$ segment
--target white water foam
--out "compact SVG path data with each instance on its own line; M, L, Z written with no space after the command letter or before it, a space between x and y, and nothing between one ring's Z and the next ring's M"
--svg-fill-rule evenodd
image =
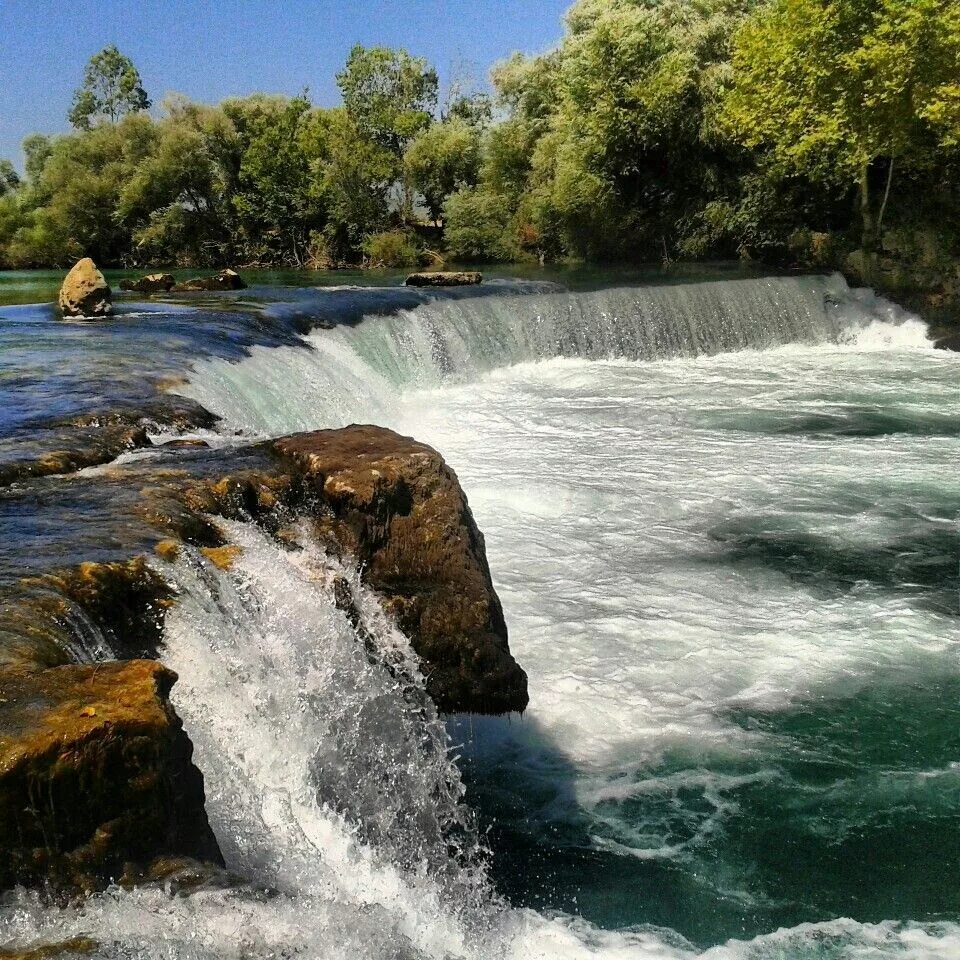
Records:
M805 925L701 951L671 931L650 927L603 931L575 917L509 909L490 891L469 817L459 805L460 779L447 752L445 735L412 671L414 655L355 574L311 547L293 554L246 525L230 524L230 535L245 551L228 574L196 556L180 560L175 573L181 596L166 629L166 660L182 674L174 696L205 774L211 820L231 869L248 882L176 896L161 888L113 889L71 906L53 906L32 893L16 890L0 907L0 944L25 949L81 937L95 940L94 956L121 960L243 960L283 956L330 960L365 958L392 960L771 960L943 960L957 955L960 927L950 924L861 924L848 919ZM372 657L335 604L330 578L345 577L378 653Z

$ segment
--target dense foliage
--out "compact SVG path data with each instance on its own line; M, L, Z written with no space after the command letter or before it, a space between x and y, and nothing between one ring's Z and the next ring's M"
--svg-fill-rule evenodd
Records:
M567 34L557 49L538 57L513 56L492 69L494 97L453 89L440 110L438 77L429 64L401 50L355 47L337 78L343 105L320 110L307 99L253 95L206 107L175 96L153 118L135 66L113 47L92 59L70 114L78 132L53 138L34 135L24 143L25 175L0 162L0 260L10 265L65 264L83 252L104 263L253 263L321 266L363 261L391 266L417 261L429 247L466 260L562 259L643 260L737 256L838 264L858 249L863 272L898 257L942 274L958 260L960 137L960 6L953 0L578 0L567 15Z

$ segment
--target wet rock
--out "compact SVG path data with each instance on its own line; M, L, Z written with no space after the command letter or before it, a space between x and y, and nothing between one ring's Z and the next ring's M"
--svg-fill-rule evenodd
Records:
M219 569L223 571L229 571L233 566L236 560L242 553L242 549L235 545L228 545L220 547L207 547L201 548L201 553L215 565Z
M192 449L209 449L210 445L207 441L200 438L178 438L173 440L165 441L155 445L165 450Z
M938 331L933 345L938 349L960 352L960 330L953 330L951 331Z
M492 584L483 541L456 476L434 449L379 427L355 426L344 429L303 434L275 441L273 449L302 469L318 503L314 513L317 531L331 546L359 560L364 580L377 591L422 660L427 689L441 711L498 714L527 708L527 676L510 654L502 608Z
M150 294L169 291L175 286L176 280L171 274L163 273L157 273L144 276L135 280L125 279L120 281L119 286L121 290Z
M119 409L90 412L50 422L37 448L25 455L17 449L13 456L0 458L0 488L30 478L69 473L111 462L123 453L152 446L147 430L166 428L182 432L214 426L218 418L192 401L167 395L160 400L147 403L138 409ZM195 447L208 446L200 439L179 439L170 442L174 450L179 445Z
M33 459L18 459L6 463L0 462L0 488L27 478L72 473L85 468L110 462L125 452L150 446L150 442L145 428L141 426L127 426L120 424L110 424L100 427L76 427L63 437L69 448L50 450Z
M62 285L59 296L59 306L64 316L92 318L100 318L112 313L111 290L104 277L90 258L83 258L74 265L67 275Z
M476 285L482 283L482 274L478 272L427 272L411 274L406 280L406 286L426 286L445 287L471 285Z
M52 884L55 889L86 891L99 889L142 865L144 873L156 859L180 856L221 863L221 858L205 813L202 776L192 763L192 747L167 698L177 676L156 662L137 660L89 665L70 665L24 674L8 673L0 676L0 890L19 884Z
M67 940L37 946L22 950L16 949L0 949L0 960L57 960L57 958L73 958L93 955L99 949L99 944L94 940L85 936L77 936Z
M81 558L95 549L98 561L58 561L16 581L0 595L0 669L40 669L67 662L77 646L77 627L103 637L113 657L156 657L166 611L176 599L159 562L176 560L185 544L202 551L210 561L228 570L237 553L216 518L253 522L294 550L299 519L312 521L317 535L336 553L359 560L363 578L382 597L422 659L430 693L444 712L500 713L524 709L527 702L526 677L510 655L501 607L491 582L482 539L454 474L433 449L375 426L300 435L230 451L199 451L173 465L168 461L143 461L116 467L109 475L75 478L71 488L85 505L89 523L52 533L63 504L61 488L39 499L33 486L8 490L8 506L32 511L44 557Z
M247 285L233 269L225 269L212 277L194 278L175 285L171 288L175 292L212 291L235 290L245 289Z

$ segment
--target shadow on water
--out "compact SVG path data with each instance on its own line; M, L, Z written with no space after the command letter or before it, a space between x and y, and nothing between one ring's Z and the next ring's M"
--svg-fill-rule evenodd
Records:
M892 407L849 406L828 412L752 409L748 411L732 410L711 413L704 418L704 423L712 428L767 435L798 436L827 440L842 438L865 439L898 435L941 437L960 437L960 415Z
M718 879L691 868L690 851L708 834L725 802L715 789L713 771L689 766L693 759L675 756L654 770L636 769L619 774L626 799L620 803L590 807L579 798L582 774L546 729L530 716L514 721L515 734L504 726L511 721L473 718L475 736L458 731L465 744L460 764L469 802L474 808L494 854L491 875L495 888L516 907L567 912L609 929L646 924L672 928L693 941L705 945L720 942L749 927L757 931L770 929L769 917L752 914L739 894L727 894L717 888ZM674 847L675 854L631 850L626 839L639 833L656 846ZM639 785L638 791L628 789L631 776Z
M551 735L534 720L484 722L472 738L462 731L464 781L494 853L492 877L497 888L513 905L578 914L607 929L647 924L670 927L701 947L846 915L864 923L899 918L919 920L956 919L960 914L960 888L944 879L958 875L960 856L960 675L952 661L932 657L924 665L874 679L853 692L826 695L778 710L737 710L722 719L760 739L761 749L713 756L668 753L653 767L621 770L599 794Z
M822 597L844 594L864 585L913 597L925 608L941 614L956 616L960 611L960 524L955 518L960 516L960 509L943 510L941 517L907 517L885 538L844 539L792 527L780 519L767 516L739 517L713 527L708 535L723 546L731 560L771 568L803 584Z

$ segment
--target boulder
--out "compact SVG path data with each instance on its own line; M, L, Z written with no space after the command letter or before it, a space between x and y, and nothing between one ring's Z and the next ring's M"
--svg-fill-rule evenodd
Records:
M934 345L937 349L960 352L960 331L955 330L949 332L939 331L934 341Z
M119 286L122 290L148 294L169 291L175 286L176 280L171 274L163 273L147 275L135 280L124 279L120 281Z
M357 559L366 583L378 593L423 662L427 691L441 711L495 714L524 710L528 704L527 677L510 653L502 608L492 583L482 538L455 473L434 449L380 427L354 426L339 430L319 431L280 439L273 444L276 454L291 461L304 476L301 486L309 492L308 502L315 502L314 523L319 536L335 550Z
M406 280L406 286L426 286L445 287L471 285L476 285L482 283L482 274L478 272L427 272L411 274Z
M59 306L64 316L94 318L106 316L112 312L111 289L91 258L83 258L74 265L67 275L62 285L59 296Z
M56 889L79 891L99 890L122 877L147 873L155 862L173 857L189 857L217 863L223 862L205 813L202 775L192 763L192 747L167 698L177 675L154 661L134 660L86 665L71 665L24 673L8 672L0 676L0 890L19 884L52 886Z
M191 279L175 285L172 289L176 292L211 291L234 290L244 289L248 286L233 269L225 269L212 277L204 277Z

